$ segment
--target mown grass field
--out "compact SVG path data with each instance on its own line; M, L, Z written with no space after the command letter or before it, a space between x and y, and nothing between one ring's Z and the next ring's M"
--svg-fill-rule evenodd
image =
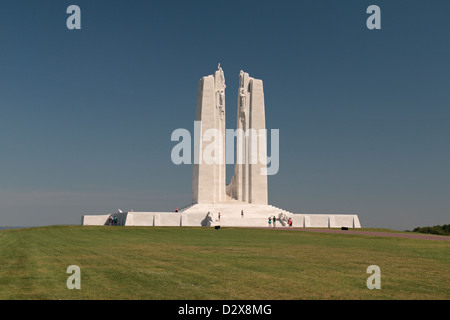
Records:
M53 226L27 229L5 230L0 232L0 299L178 299L189 300L212 299L255 299L270 300L315 299L450 299L450 242L342 234L330 234L291 230L228 228L217 230L213 228ZM65 284L69 276L66 272L68 265L78 265L81 270L81 290L69 290ZM369 265L378 265L381 270L381 290L369 290L365 284L369 275L366 271Z

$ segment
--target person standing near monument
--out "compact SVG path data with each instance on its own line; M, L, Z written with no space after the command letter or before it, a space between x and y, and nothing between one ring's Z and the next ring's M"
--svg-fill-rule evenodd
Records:
M218 216L218 221L220 222L221 215L219 211Z
M242 209L241 212L241 217L244 218L244 213Z
M276 224L276 218L277 217L273 216L273 228L275 228Z
M269 227L271 227L272 218L270 217L269 216L268 221Z

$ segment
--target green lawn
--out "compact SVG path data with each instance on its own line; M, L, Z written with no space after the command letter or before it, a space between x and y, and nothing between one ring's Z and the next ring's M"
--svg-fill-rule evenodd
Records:
M450 242L342 234L334 234L289 230L227 228L151 227L113 227L54 226L26 229L0 231L0 299L188 299L268 299L272 300L309 299L450 299ZM367 275L366 270L369 265L378 265L381 270L381 290L369 290L366 286ZM81 270L81 290L70 290L65 286L69 275L65 271L69 265L78 265Z

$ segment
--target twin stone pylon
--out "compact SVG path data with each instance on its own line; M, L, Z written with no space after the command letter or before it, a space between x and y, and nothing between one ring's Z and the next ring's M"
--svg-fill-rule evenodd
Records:
M194 156L192 205L175 212L127 212L118 214L120 223L127 226L210 226L217 223L222 226L267 227L268 217L277 218L277 226L288 226L287 222L290 217L295 227L338 228L343 227L361 228L358 216L354 214L341 215L329 214L295 214L268 204L267 157L267 142L266 138L263 81L249 77L248 73L240 71L237 110L237 128L234 132L234 136L226 135L230 130L225 129L225 77L220 65L214 75L203 77L199 83L194 134ZM112 215L83 215L82 225L106 225ZM228 185L226 182L226 158L235 158L234 175ZM236 141L235 148L227 148L225 138Z
M240 71L237 110L237 129L235 133L236 140L235 173L228 185L226 181L226 150L225 103L225 79L223 71L219 64L218 68L213 75L206 76L200 79L198 88L194 136L194 154L192 204L237 203L235 202L268 205L267 171L267 150L264 97L262 80L251 78L248 73Z

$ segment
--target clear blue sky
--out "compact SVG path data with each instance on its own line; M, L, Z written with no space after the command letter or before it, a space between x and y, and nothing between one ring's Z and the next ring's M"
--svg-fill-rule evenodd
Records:
M280 171L269 179L269 203L297 213L358 213L363 227L385 227L403 230L420 226L450 223L450 36L450 1L361 1L123 1L1 0L0 9L0 225L23 225L80 224L82 214L104 214L117 210L153 211L171 210L191 202L192 166L171 164L170 152L175 143L170 141L172 131L178 128L193 129L198 81L203 76L213 73L220 61L226 76L227 126L235 129L238 76L241 69L264 81L267 129L280 129ZM68 30L66 9L71 3L81 7L81 30ZM366 9L371 3L381 7L381 30L368 30Z

